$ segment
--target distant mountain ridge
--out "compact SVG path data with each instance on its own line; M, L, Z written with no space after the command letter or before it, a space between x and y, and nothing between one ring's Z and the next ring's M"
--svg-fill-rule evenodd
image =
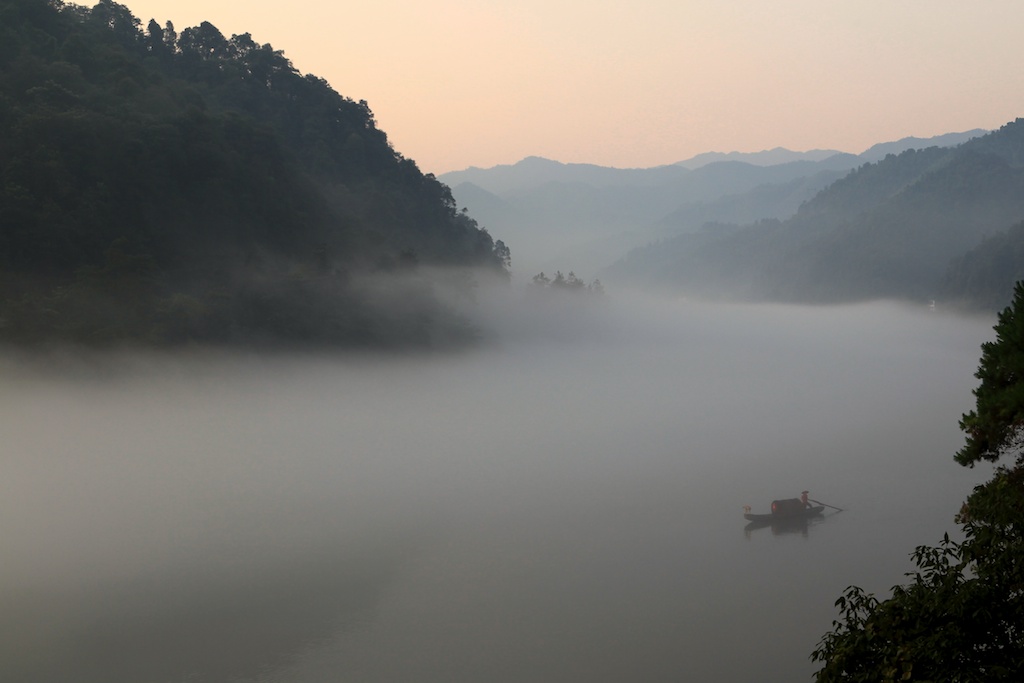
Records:
M816 194L790 218L730 226L710 226L699 233L678 235L634 251L603 274L602 279L633 282L700 296L725 296L750 300L820 303L847 302L878 298L939 300L948 305L998 307L1008 301L1014 280L1024 278L1024 231L1013 227L1024 221L1024 120L1018 119L989 134L949 147L930 147L887 155L877 162L864 164Z
M911 138L875 145L860 156L827 150L793 152L779 148L757 153L708 153L677 164L641 169L620 169L587 164L567 164L538 157L528 157L515 164L496 166L488 169L472 168L444 174L438 178L450 186L457 203L511 246L515 255L513 271L522 277L555 268L589 274L610 265L634 248L678 234L698 232L705 223L732 223L740 225L763 219L786 219L814 195L858 166L910 148L960 144L984 131L976 130L924 139Z
M928 138L906 137L896 141L876 144L857 156L867 162L879 161L891 154L898 154L911 149L923 149L934 146L941 147L954 147L976 138L982 137L992 131L982 129L975 129L965 132L944 134Z
M760 166L769 166L798 161L821 161L836 155L848 155L852 153L828 149L817 149L800 152L780 147L753 153L734 152L706 152L675 164L692 170L708 164L723 161L738 161ZM909 149L919 149L933 146L946 147L956 146L970 139L984 135L990 131L982 129L974 129L969 131L945 134L927 138L907 137L894 141L875 144L864 152L853 155L864 161L870 162L880 160L889 154L898 154Z
M601 186L627 184L637 186L659 185L685 177L690 169L674 166L663 166L648 168L625 169L582 163L565 163L531 155L511 165L499 165L485 169L474 167L442 174L437 178L453 189L466 181L497 194L514 193L551 182L584 184Z
M718 152L708 152L699 154L689 159L678 162L674 165L680 166L694 170L710 163L725 161L737 161L759 166L770 166L797 161L820 161L836 155L847 154L838 150L822 150L818 149L801 152L794 151L780 147L758 152L746 153L735 151L726 153Z
M706 152L673 164L639 168L619 168L586 163L567 163L536 156L528 156L515 163L483 168L473 166L439 175L437 179L454 188L465 182L470 182L491 192L501 194L553 181L595 184L661 184L682 176L673 172L677 169L695 170L711 164L723 162L737 162L761 167L776 166L796 162L822 162L836 156L853 161L855 157L860 163L877 161L889 154L898 154L909 149L919 149L932 146L947 147L954 146L990 132L983 129L974 129L969 131L944 134L928 138L906 137L899 140L876 144L859 154L833 150L794 151L779 147L758 152Z

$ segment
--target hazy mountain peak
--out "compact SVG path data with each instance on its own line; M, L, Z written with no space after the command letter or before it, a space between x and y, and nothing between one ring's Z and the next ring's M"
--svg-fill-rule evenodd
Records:
M515 164L513 165L528 166L561 166L566 165L561 162L543 157L534 155L524 157L524 158Z
M837 150L817 149L799 152L780 147L776 147L771 149L748 153L735 151L725 153L713 151L699 154L675 165L693 170L715 162L736 161L758 166L771 166L798 161L821 161L836 155L845 153ZM941 147L950 147L958 145L970 139L984 135L989 131L981 129L974 129L969 131L952 133L926 138L907 137L894 141L879 143L874 145L859 155L862 161L871 162L880 160L889 154L898 154L909 149L918 149L936 146Z
M953 147L973 138L980 137L990 132L983 129L974 129L969 131L945 134L928 138L908 137L895 141L880 143L874 145L859 155L864 161L873 162L884 158L889 154L898 154L909 149L921 149L934 146L943 147Z
M819 149L802 152L798 152L779 147L773 149L750 153L734 151L726 153L713 151L699 154L689 159L679 162L675 165L693 170L712 163L727 161L736 161L758 166L770 166L797 161L820 161L843 152L835 150L823 150Z

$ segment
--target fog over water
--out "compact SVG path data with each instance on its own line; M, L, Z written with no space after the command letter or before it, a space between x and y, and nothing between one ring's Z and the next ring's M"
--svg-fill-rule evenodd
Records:
M0 355L0 425L2 433L0 609L0 679L26 681L280 682L361 681L808 681L815 668L808 657L836 614L833 602L850 583L880 592L901 581L914 547L952 531L959 503L991 470L960 468L951 458L963 441L956 422L972 405L980 343L993 337L991 318L964 318L886 303L825 309L626 300L612 295L599 307L552 302L540 309L494 309L491 343L473 353L412 358L195 352L186 354ZM743 504L765 513L772 499L798 496L805 488L817 499L846 509L798 530L744 529Z

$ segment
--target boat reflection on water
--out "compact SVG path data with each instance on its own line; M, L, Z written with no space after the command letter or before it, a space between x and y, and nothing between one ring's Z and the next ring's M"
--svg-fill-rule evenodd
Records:
M827 516L820 515L805 517L781 517L777 519L771 519L752 521L745 525L744 532L747 539L751 538L752 532L769 527L773 536L792 534L800 534L806 538L809 534L809 527L823 523L831 514Z
M819 523L824 520L824 504L812 505L807 496L806 490L800 499L773 500L771 507L772 512L768 514L752 514L749 506L744 506L744 518L749 522L744 528L744 532L749 540L752 531L763 528L771 528L773 535L779 535L799 533L806 537L810 526Z

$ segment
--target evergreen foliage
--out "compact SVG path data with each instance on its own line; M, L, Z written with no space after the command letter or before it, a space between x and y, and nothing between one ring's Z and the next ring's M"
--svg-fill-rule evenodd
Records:
M967 436L965 445L955 458L962 465L971 466L982 460L994 462L1007 455L1020 457L1024 446L1024 358L1024 280L1015 284L1012 304L1000 313L995 329L996 340L982 344L982 358L975 376L982 382L973 392L976 398L976 409L964 415L960 426Z
M824 666L817 674L818 683L897 681L923 681L969 683L988 681L1017 681L1024 670L1024 473L1024 453L1021 439L1024 411L1024 282L1016 283L1012 303L1003 311L995 328L997 340L984 344L977 374L976 409L964 415L960 425L967 439L955 460L969 467L980 461L1013 460L998 466L991 480L975 488L957 516L965 540L960 544L945 536L938 547L919 546L912 555L919 570L910 574L910 583L894 587L891 598L881 601L857 587L851 587L835 602L842 615L811 657Z
M323 79L299 73L281 52L244 34L227 38L209 22L180 31L152 20L145 26L124 6L104 0L89 9L53 0L0 0L0 193L0 339L31 344L42 340L176 342L186 340L239 343L252 339L335 344L391 344L392 318L359 289L363 274L394 270L395 264L480 267L505 277L510 253L465 213L457 212L450 190L393 149L366 104L340 96ZM407 292L425 307L408 339L413 344L450 317L431 296Z

